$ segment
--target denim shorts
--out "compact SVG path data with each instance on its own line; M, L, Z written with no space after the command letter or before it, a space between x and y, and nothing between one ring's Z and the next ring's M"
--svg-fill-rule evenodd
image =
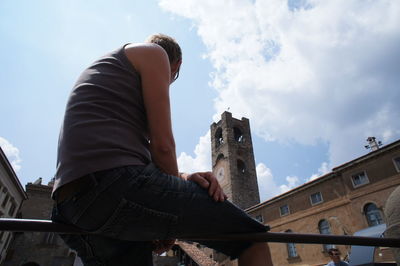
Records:
M52 217L53 221L74 225L91 234L79 235L60 235L70 248L75 250L85 265L152 265L152 240L173 239L185 239L189 236L198 237L229 233L266 232L269 228L250 217L243 211L227 200L223 202L216 202L209 196L207 191L195 183L163 173L152 163L146 166L126 166L97 172L84 177L90 179L90 184L69 198L54 207ZM242 251L249 247L252 243L225 241L205 241L200 243L225 254L236 259Z

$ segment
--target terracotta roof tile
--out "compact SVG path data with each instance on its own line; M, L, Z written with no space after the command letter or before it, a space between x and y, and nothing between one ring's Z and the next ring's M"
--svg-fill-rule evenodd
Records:
M201 266L214 266L219 265L214 260L210 258L201 250L194 244L192 244L185 242L181 241L177 241L176 244L178 244L182 250L186 252L186 254L190 256L195 262Z

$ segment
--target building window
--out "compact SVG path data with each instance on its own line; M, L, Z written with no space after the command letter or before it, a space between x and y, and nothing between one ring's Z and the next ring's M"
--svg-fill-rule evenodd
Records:
M358 187L369 183L369 181L365 171L358 173L354 175L352 175L352 179L353 187L356 188Z
M3 247L3 249L7 249L9 242L10 244L11 234L13 233L8 233L5 243Z
M244 139L242 131L239 128L235 127L234 128L234 138L236 142L240 143L244 142Z
M8 192L7 188L3 187L1 191L3 192L0 194L0 200L3 200L7 195L7 190Z
M218 160L224 159L224 156L221 152L217 157L216 162L220 161Z
M255 221L256 220L262 223L265 221L263 221L263 217L260 213L260 215L258 215L255 217Z
M218 128L215 134L215 141L216 147L218 147L224 143L222 132L222 129L220 128Z
M323 202L322 194L320 192L316 192L316 193L311 194L310 199L312 205L315 205Z
M320 234L331 234L330 226L327 220L323 219L325 220L321 220L318 224L318 226ZM328 251L330 248L334 248L334 245L330 244L323 244L323 247L324 251Z
M298 256L295 244L293 243L287 243L288 258L297 258ZM284 232L288 233L292 233L292 231L290 230L288 230Z
M16 203L15 205L14 201L11 201L11 204L8 212L10 216L13 216L14 214L14 212L16 208Z
M397 157L393 159L394 164L397 171L398 172L400 172L400 157Z
M5 207L9 199L10 198L8 194L7 194L3 201L1 206L4 207Z
M290 212L289 207L287 204L280 207L280 214L281 216L285 216L289 214Z
M369 203L364 206L364 212L369 226L373 226L381 224L384 222L380 211L375 204L371 203Z
M295 244L293 243L287 243L288 255L289 258L293 258L298 257L298 256Z
M243 173L243 175L246 171L245 163L241 160L237 160L237 169L239 173Z

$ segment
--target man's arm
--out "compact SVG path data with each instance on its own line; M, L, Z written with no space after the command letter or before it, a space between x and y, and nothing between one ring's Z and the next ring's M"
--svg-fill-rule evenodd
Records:
M169 94L169 87L171 80L171 71L168 57L165 51L160 46L152 44L141 44L137 45L127 46L126 53L131 62L141 75L144 102L146 110L150 137L150 150L152 158L156 165L166 173L177 176L195 182L204 188L208 190L209 194L216 201L223 201L227 198L215 177L211 172L201 172L188 175L179 175L176 157L175 144L172 129Z
M169 92L169 87L171 80L170 66L168 56L162 47L154 44L141 44L126 47L126 53L131 62L141 75L144 102L147 116L150 142L150 150L154 163L167 174L178 176L178 170L176 158L175 145L172 129L170 105Z

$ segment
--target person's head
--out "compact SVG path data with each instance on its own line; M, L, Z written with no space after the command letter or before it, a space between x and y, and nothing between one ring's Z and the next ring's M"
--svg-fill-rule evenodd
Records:
M337 263L340 262L341 258L340 257L340 251L336 248L333 248L329 249L328 253L333 262Z
M182 54L181 49L178 43L173 38L163 34L155 34L150 36L149 36L146 41L146 42L150 43L154 43L162 47L166 52L168 56L171 67L172 82L173 81L174 81L178 78L180 66L182 62Z

